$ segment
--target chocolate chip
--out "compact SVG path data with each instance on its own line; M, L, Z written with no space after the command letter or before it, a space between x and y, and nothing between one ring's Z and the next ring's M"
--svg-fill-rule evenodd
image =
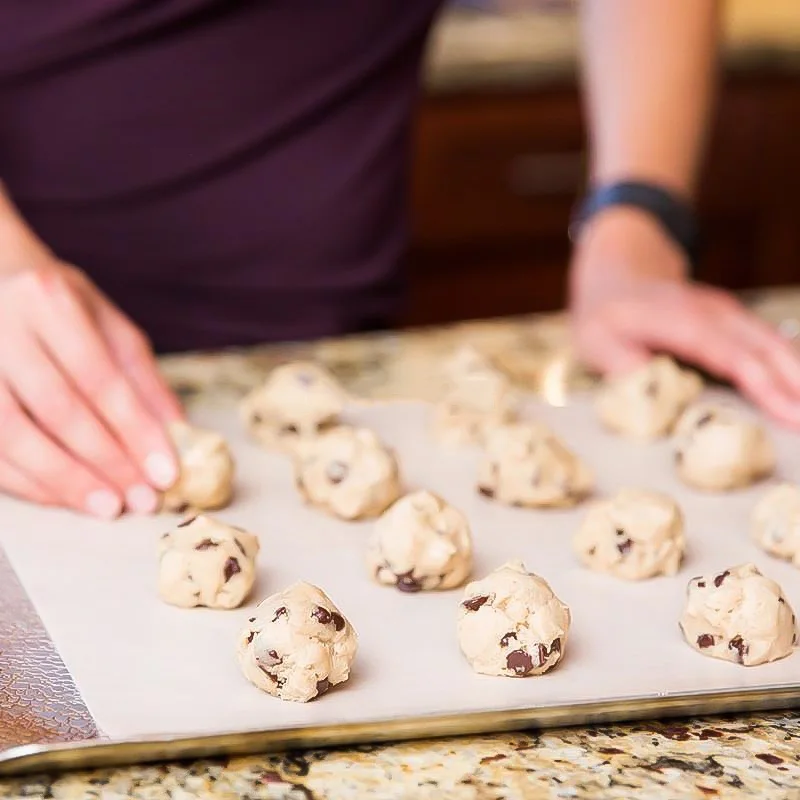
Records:
M555 638L552 642L549 649L548 656L554 653L561 653L562 643L560 638Z
M255 617L249 618L248 622L249 621L251 623L255 622L256 618Z
M462 602L462 606L468 610L474 612L480 609L483 605L489 601L489 597L485 595L474 597Z
M246 552L243 546L239 540L235 538L234 541L236 545L242 554L246 556Z
M529 654L523 649L513 651L507 655L506 662L507 668L513 671L518 676L526 676L533 668L533 660Z
M736 650L738 654L738 659L740 664L743 663L744 656L748 654L749 650L749 646L743 640L741 636L738 635L731 639L728 645L729 649Z
M262 659L263 663L264 663L268 666L275 666L282 663L282 659L279 655L275 649L267 651L266 659Z
M160 538L163 540L165 540L169 538L170 537L170 533L166 532L168 533L163 533Z
M792 645L795 645L797 642L797 634L796 631L793 635L792 641Z
M277 609L273 618L272 621L273 622L277 621L281 616L288 616L288 611L286 607L282 606Z
M704 649L713 646L715 641L713 635L707 634L702 634L697 637L697 646L702 649Z
M236 558L230 557L225 563L223 575L224 575L225 582L229 581L232 577L242 571L239 563Z
M181 528L185 527L189 525L197 519L196 515L186 519L179 523L177 527ZM178 510L180 511L188 507L188 505Z
M596 552L596 547L593 546L588 549L587 554L590 556L594 556Z
M397 575L396 585L399 590L406 593L415 593L421 591L422 587L420 583L413 577L413 571Z
M316 697L321 696L329 690L331 686L330 681L326 678L325 678L317 682L316 688L317 690Z
M778 602L780 603L784 603L786 602L784 598L781 596L778 597Z
M702 580L700 580L699 582L698 580L697 586L700 588L705 588L706 586L706 582Z
M259 668L272 682L276 684L277 688L282 688L286 680L281 679L262 665L259 665Z
M625 539L625 540L617 544L617 548L620 554L624 555L633 547L633 543L631 539Z
M293 424L288 424L281 427L280 432L282 434L291 435L295 435L299 433L299 430L297 426Z
M331 619L334 625L336 631L340 631L344 629L345 625L345 621L343 617L337 612L331 612Z
M482 486L478 486L478 492L485 497L490 498L494 498L495 494L494 490L488 487Z
M544 644L540 643L536 645L536 664L535 664L537 668L543 666L549 654L547 649Z
M338 484L344 481L348 475L349 469L347 465L340 461L333 461L326 467L326 476L331 483Z
M202 551L218 547L220 544L210 539L204 539L193 548L197 551Z
M725 571L718 575L714 579L714 586L718 588L721 586L724 581L730 574L729 570L725 570Z
M514 632L508 632L501 638L500 642L500 646L504 647L508 646L511 639L517 640L517 634Z
M246 641L248 645L249 644L252 643L253 639L255 635L255 632L251 631L248 636Z
M617 528L615 529L616 535L620 537L625 536L625 532L623 529Z
M257 413L253 413L251 416L251 422L255 424L261 424L263 421L261 414Z
M647 396L653 398L658 395L658 385L656 381L650 381L646 386L644 391Z
M696 423L696 427L699 428L704 426L713 420L714 415L711 413L707 413L698 419Z
M177 513L183 513L187 511L190 506L188 502L183 502L173 510ZM182 524L186 525L190 524L196 517L192 517L191 519ZM180 528L184 525L179 525Z
M316 619L320 624L326 625L331 622L331 613L326 609L318 605L312 613L312 617Z

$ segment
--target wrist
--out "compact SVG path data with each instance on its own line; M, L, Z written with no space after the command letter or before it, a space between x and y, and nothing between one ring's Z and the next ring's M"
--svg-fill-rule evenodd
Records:
M24 221L5 195L0 186L0 275L8 275L26 268L34 268L53 259L53 254L49 249Z

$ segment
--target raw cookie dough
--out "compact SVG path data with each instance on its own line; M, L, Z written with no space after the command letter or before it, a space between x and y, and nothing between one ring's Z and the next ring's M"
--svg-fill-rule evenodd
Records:
M169 604L187 608L199 606L228 609L238 607L245 600L255 581L255 562L259 549L258 539L252 533L224 524L208 516L202 515L187 519L174 530L163 535L159 542L159 557L158 591L162 599Z
M219 509L229 504L233 494L233 484L235 471L233 458L224 437L215 432L197 428L181 422L170 424L169 431L177 451L180 467L180 475L178 481L162 495L162 506L165 510L182 512L190 509L205 510Z
M472 545L469 525L464 515L432 492L419 491L405 496L388 509L377 522L367 550L367 563L370 574L380 583L393 586L404 592L451 589L462 584L469 576L472 566Z
M459 611L458 636L461 649L474 670L479 673L490 675L519 677L542 674L555 666L564 655L571 618L569 609L557 598L544 578L527 572L521 561L512 561L497 569L486 577L467 585Z
M800 487L785 482L769 490L756 505L753 511L751 521L751 533L754 540L767 552L775 556L792 561L795 566L800 567Z
M779 585L765 576L752 563L726 569L719 573L700 576L691 580L688 585L686 606L679 623L688 644L702 654L748 666L752 666L780 659L790 654L797 639L795 616Z
M306 702L323 694L331 687L347 680L357 651L357 634L350 623L322 590L308 583L300 582L262 601L240 635L237 648L238 661L245 677L261 690L285 700Z
M629 580L639 580L661 575L674 575L679 571L685 547L683 514L672 498L659 492L637 489L623 489L612 498L598 502L590 509L574 539L573 546L580 561L591 569Z
M331 374L322 367L310 362L295 362L276 367L269 375L264 385L251 392L242 402L241 413L252 434L267 447L291 452L299 440L304 440L337 423L344 407L346 397L343 389Z
M496 428L487 437L485 455L478 472L478 491L485 496L506 504L529 507L560 507L574 505L591 493L594 481L592 473L549 429L537 423L516 423Z
M660 356L654 358L646 365L630 373L607 380L599 392L596 404L597 415L606 427L625 436L645 440L652 440L669 434L683 410L702 392L702 380L696 373L680 368L670 357Z
M443 366L446 382L445 394L435 407L433 424L435 437L443 443L449 445L473 444L482 442L487 432L493 428L516 419L519 397L510 380L490 359L472 347L468 346L459 349Z
M329 430L303 444L296 454L295 469L297 488L306 501L343 519L350 520L377 517L400 496L401 488L398 463L393 452L382 443L377 435L369 429L340 426Z
M767 476L773 472L775 465L775 457L773 445L766 432L759 424L746 418L730 407L703 403L691 407L684 412L676 427L676 444L675 461L679 477L686 483L696 488L711 491L723 491L743 487Z

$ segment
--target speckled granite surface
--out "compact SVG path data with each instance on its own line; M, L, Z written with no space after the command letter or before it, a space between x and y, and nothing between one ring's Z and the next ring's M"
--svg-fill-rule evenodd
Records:
M515 800L521 798L737 798L764 797L800 800L800 712L558 730L537 734L515 734L212 761L118 769L0 782L0 798L46 798L115 800L128 797L150 800L251 797L293 800L435 798L462 800ZM374 398L433 396L437 391L436 366L443 352L464 336L499 355L521 383L544 393L552 402L561 403L571 386L584 385L590 380L571 360L563 316L475 323L448 328L243 352L166 359L164 369L188 402L228 402L256 383L278 359L313 356L328 364L353 391ZM764 317L792 332L800 331L800 290L756 294L749 299Z
M425 76L429 91L436 93L479 87L531 86L562 79L575 80L578 64L578 26L575 12L565 0L485 0L481 7L508 9L506 14L460 9L448 9L441 16L431 38ZM796 0L727 0L723 7L723 57L728 69L747 70L766 66L783 70L800 71L800 17Z

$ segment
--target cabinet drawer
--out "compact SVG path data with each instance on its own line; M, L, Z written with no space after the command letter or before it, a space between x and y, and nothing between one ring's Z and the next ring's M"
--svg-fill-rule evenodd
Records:
M417 124L413 184L414 241L426 244L487 240L536 235L564 235L572 206L583 185L586 163L579 103L575 91L547 91L543 92L431 98L423 103Z

